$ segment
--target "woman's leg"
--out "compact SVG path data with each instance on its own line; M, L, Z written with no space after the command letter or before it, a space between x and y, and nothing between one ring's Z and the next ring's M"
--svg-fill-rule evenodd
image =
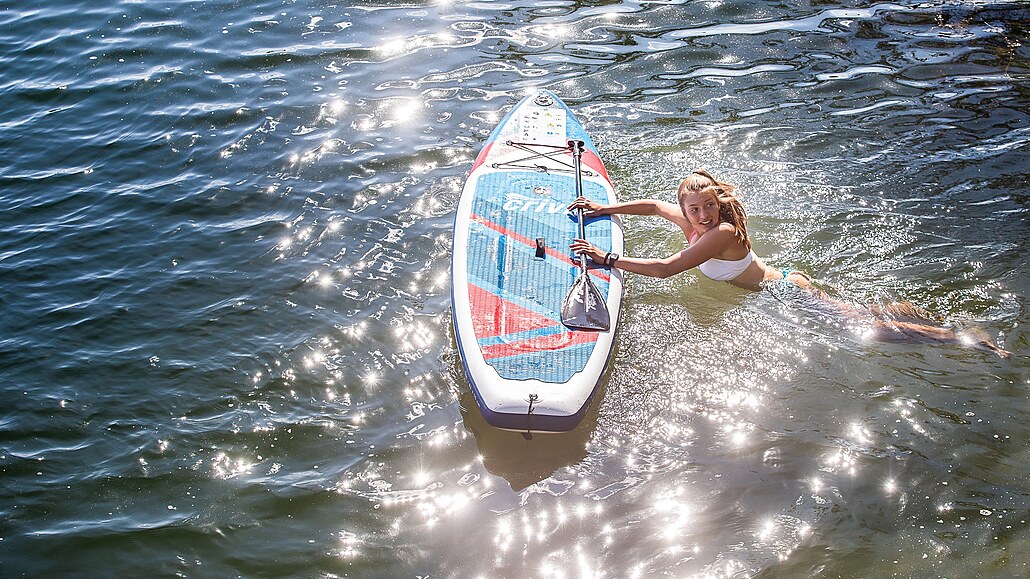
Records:
M873 338L882 341L935 341L947 343L955 343L971 347L976 347L988 350L1003 358L1008 358L1011 353L999 347L981 330L976 328L959 332L939 327L908 322L896 321L874 320L873 325Z
M793 271L788 273L785 279L839 310L843 314L852 319L868 318L870 313L876 316L890 318L873 320L873 338L882 341L934 341L948 343L955 343L988 349L1004 359L1011 354L995 344L980 330L976 329L958 333L949 329L922 323L924 321L932 321L932 317L927 311L908 302L897 302L882 306L875 306L865 309L832 297L812 284L810 276L798 271ZM913 321L896 320L898 318L906 318Z

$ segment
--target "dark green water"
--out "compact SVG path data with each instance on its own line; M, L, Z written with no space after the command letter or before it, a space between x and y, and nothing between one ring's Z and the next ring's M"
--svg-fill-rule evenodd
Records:
M651 577L1015 577L1030 574L1030 298L1028 10L1024 2L542 1L533 2L89 1L0 2L0 308L0 577ZM795 298L743 292L689 273L661 281L630 275L615 357L599 402L576 432L530 440L486 427L464 381L451 330L448 271L453 207L474 155L501 115L536 86L556 91L575 110L600 148L621 198L671 197L682 175L700 166L741 187L757 252L773 264L804 269L857 304L907 299L961 328L978 327L1014 354L1009 360L955 345L870 344ZM677 232L661 221L633 217L626 222L629 253L660 256L681 248Z

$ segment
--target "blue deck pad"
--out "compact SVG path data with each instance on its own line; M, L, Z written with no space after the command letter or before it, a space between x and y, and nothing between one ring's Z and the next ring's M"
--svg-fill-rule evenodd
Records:
M567 382L578 372L583 370L597 342L591 342L571 346L558 350L545 350L489 360L488 362L498 373L502 378L518 380L537 379L545 382L561 384Z
M512 239L481 223L472 223L469 235L469 247L476 247L478 253L469 255L469 270L467 275L470 282L521 307L559 323L560 299L556 305L553 293L547 290L561 289L561 300L575 279L579 274L578 262L567 247L552 248L561 253L568 253L571 263L560 260L552 255L541 258L535 258L535 247ZM607 296L608 282L596 276L591 276L592 280L603 296ZM588 261L588 269L593 270L603 269L598 265ZM539 283L530 285L517 283L535 281ZM502 268L502 261L508 266ZM588 228L588 236L593 229Z
M531 242L537 238L545 238L548 249L570 257L569 245L577 235L578 226L575 217L565 209L575 199L575 181L572 175L535 172L506 171L481 175L472 209L475 215L490 222L492 227L473 221L469 236L467 269L470 282L512 304L531 312L520 319L504 319L504 333L494 336L477 336L481 347L487 348L529 340L542 339L541 351L526 351L524 343L519 352L486 360L503 377L509 379L538 379L550 382L564 382L583 368L594 346L594 342L578 343L574 339L566 346L554 349L554 344L562 341L558 335L569 331L560 321L560 308L569 289L579 273L577 266L551 255L537 259ZM601 249L610 248L614 223L607 217L587 221L587 238ZM584 195L590 198L608 201L608 191L598 184L584 180ZM602 296L607 299L610 284L591 275Z

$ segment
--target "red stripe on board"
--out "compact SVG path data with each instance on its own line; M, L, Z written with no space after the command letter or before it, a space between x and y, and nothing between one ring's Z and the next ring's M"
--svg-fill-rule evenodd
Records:
M469 282L468 287L474 333L478 339L495 337L549 327L556 326L559 322L518 305Z
M584 149L584 153L582 159L583 164L600 174L610 184L612 183L602 161L596 153L588 149Z
M489 141L484 147L477 156L470 172L474 170L484 163L495 141Z
M470 214L470 220L504 235L518 242L535 249L535 240L532 240L516 232L507 229L491 221L476 214ZM546 247L546 254L560 260L569 265L578 266L578 263L574 262L567 253L562 253L550 247ZM604 282L610 282L610 277L608 271L603 269L592 269L588 268L588 272Z
M485 359L492 359L544 351L555 351L577 345L597 342L599 332L574 331L576 332L565 331L558 334L537 337L510 343L493 345L481 348Z

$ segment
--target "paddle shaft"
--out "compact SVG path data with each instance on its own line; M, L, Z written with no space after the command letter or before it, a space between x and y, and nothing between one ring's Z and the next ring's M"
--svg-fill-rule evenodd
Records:
M581 160L583 147L586 143L578 140L573 140L568 143L572 147L575 178L576 198L582 197L582 179ZM582 207L577 208L578 228L578 237L581 239L586 239L585 230L584 211ZM587 264L585 254L579 253L580 268L584 274L587 270Z
M562 306L561 313L562 322L572 328L591 330L608 331L611 327L611 322L605 299L589 277L587 266L587 256L580 252L580 274L570 289ZM569 145L572 150L575 174L576 194L577 198L583 196L581 158L585 142L577 140L570 140ZM579 207L577 213L579 239L586 239L583 207Z

